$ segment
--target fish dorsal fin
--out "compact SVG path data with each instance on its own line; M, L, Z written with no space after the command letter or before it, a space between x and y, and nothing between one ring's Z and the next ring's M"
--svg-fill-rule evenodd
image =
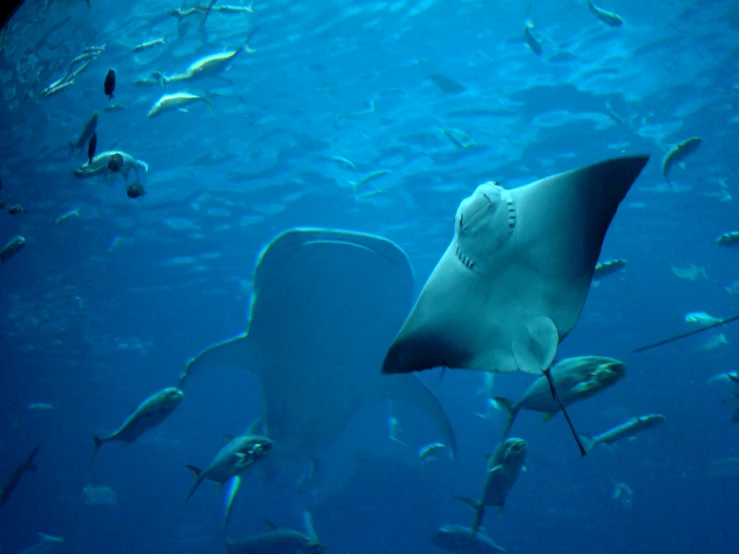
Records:
M303 521L306 534L312 538L317 539L317 536L315 532L313 524L313 520L311 512L306 509L303 514Z
M259 432L262 427L263 421L263 417L259 416L249 425L247 429L245 434L250 435L254 435L259 434Z
M271 529L274 530L278 528L276 524L270 520L269 519L265 519L264 521L267 526Z

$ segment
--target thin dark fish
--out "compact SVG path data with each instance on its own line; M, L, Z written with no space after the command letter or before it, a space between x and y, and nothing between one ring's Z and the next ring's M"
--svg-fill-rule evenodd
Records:
M87 156L88 154L89 163L92 164L93 157L95 156L97 143L97 136L95 131L89 139L88 147Z
M114 70L110 69L107 74L104 83L104 92L110 100L114 97L114 93L116 82L116 78Z
M138 198L146 194L144 187L139 183L133 183L127 187L126 192L128 197L133 199L134 198Z
M419 58L418 62L427 77L435 83L440 90L447 93L456 94L464 92L466 89L463 85L440 73L429 73Z
M34 472L38 469L34 462L34 459L40 448L40 444L38 444L31 452L24 462L17 466L0 492L0 508L4 505L18 484L22 475L26 472Z

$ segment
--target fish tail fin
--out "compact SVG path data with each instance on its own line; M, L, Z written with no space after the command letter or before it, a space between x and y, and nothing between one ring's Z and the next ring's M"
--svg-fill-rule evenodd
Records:
M254 1L255 0L251 0L251 1L245 10L249 12L249 13L253 13Z
M467 497L459 496L455 496L454 499L458 500L466 504L475 511L475 519L473 520L472 531L473 534L477 532L480 527L483 518L484 512L484 507L482 503L479 503Z
M549 413L545 413L540 422L541 423L545 423L552 419L556 413L557 412L547 412Z
M91 467L102 445L105 441L101 438L96 436L93 437L94 445L94 450L88 467Z
M26 460L25 466L24 467L24 471L33 472L38 471L38 466L35 464L34 459L40 449L41 445L40 442L31 452Z
M250 44L250 42L254 34L258 28L258 27L255 26L248 34L243 47L245 52L248 53L255 53L256 51ZM253 1L250 5L250 7L253 6Z
M39 451L42 443L38 443L34 448L29 455L26 461L26 465L27 471L37 471L38 469L34 461L35 457Z
M73 155L75 149L75 145L73 141L69 141L70 149L70 156Z
M215 112L213 111L211 98L209 97L207 93L204 93L202 97L201 97L211 115L215 116Z
M507 412L508 416L502 439L505 440L508 436L519 409L510 399L503 397L494 397L493 400L497 403L498 407L502 409Z
M475 501L468 497L460 496L454 496L453 498L464 503L470 507L474 510L480 509L479 508L479 503Z
M185 500L186 504L190 499L202 481L202 472L198 467L190 465L185 466L195 475L196 479L194 484L188 494Z
M595 444L595 442L591 436L580 434L578 436L586 451L586 452L590 452Z

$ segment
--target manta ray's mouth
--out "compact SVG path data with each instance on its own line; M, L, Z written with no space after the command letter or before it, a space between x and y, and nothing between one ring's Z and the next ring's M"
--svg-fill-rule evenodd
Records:
M487 194L483 193L482 196L487 200L487 204L482 207L470 215L465 219L463 214L460 215L459 222L459 230L462 234L475 225L479 219L483 217L493 206L493 201L491 201Z

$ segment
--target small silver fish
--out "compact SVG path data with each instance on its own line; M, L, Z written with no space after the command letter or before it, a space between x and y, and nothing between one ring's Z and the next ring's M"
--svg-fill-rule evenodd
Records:
M167 45L166 38L162 37L157 39L142 43L137 45L133 47L133 52L139 52L160 45Z
M597 264L594 270L593 279L600 279L608 275L614 274L625 269L628 264L627 260L619 259L612 259Z
M669 150L663 159L661 169L664 177L671 189L674 188L669 178L669 174L673 166L681 162L698 150L703 140L699 137L692 137L679 143Z
M54 406L52 404L46 403L31 403L27 405L27 409L30 410L53 410Z
M610 445L621 440L632 437L658 426L666 421L666 417L660 414L645 415L647 416L634 417L625 423L594 437L590 437L586 435L580 435L580 439L588 452L599 444L606 444Z
M95 448L91 464L100 448L104 443L116 441L127 443L133 442L145 432L157 426L175 411L181 402L185 393L180 389L175 387L167 387L144 400L140 405L131 411L129 415L120 427L110 435L105 437L93 437Z
M25 238L20 235L17 235L10 240L0 251L0 264L3 264L10 260L13 257L22 249L26 242Z
M591 0L587 0L590 11L594 13L598 19L607 25L611 27L618 27L623 26L624 22L616 13L603 9L595 5Z

